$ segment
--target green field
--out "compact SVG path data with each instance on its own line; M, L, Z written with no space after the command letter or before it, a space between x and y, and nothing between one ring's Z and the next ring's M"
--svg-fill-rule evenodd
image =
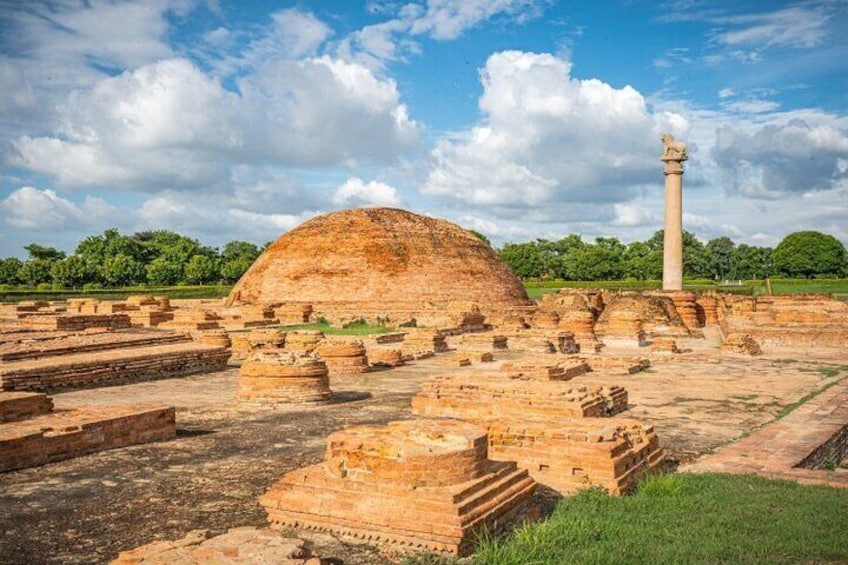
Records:
M124 300L128 295L139 294L161 295L176 299L208 299L226 297L232 287L227 285L152 287L145 286L104 289L80 290L63 289L41 290L22 288L0 288L0 302L15 302L27 300L62 300L75 297L86 297L109 300ZM661 281L656 280L642 281L627 280L621 281L525 281L525 287L531 299L537 299L546 294L555 292L562 288L597 288L613 290L655 290L661 288ZM848 279L772 279L771 283L774 294L811 293L830 293L842 300L848 300ZM742 281L741 285L718 285L708 279L684 280L684 290L714 290L748 295L765 294L765 283L761 280Z
M52 301L65 300L69 298L89 298L107 300L124 300L131 295L145 295L166 296L173 299L200 299L221 298L228 295L232 287L228 285L205 285L201 286L180 286L158 287L146 286L82 290L65 289L49 290L39 290L22 288L6 289L0 289L0 302L41 301Z
M848 489L801 485L792 482L769 480L754 476L710 474L670 474L646 478L634 495L615 498L598 491L588 491L563 499L546 521L522 527L501 541L484 540L477 554L470 562L475 565L610 564L677 563L848 563ZM407 561L417 565L457 562L428 556L420 556Z
M525 287L531 299L537 299L546 294L555 292L562 288L598 288L612 290L656 290L661 288L661 281L656 280L640 281L625 280L627 281L525 281ZM848 279L771 279L772 293L777 294L818 293L834 294L839 300L848 300ZM764 281L760 280L741 281L742 285L720 285L708 280L684 280L684 290L714 290L746 295L766 294L766 287Z

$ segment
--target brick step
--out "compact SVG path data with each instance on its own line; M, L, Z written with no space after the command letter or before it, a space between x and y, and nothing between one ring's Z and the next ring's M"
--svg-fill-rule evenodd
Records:
M79 334L51 339L43 339L33 344L28 340L24 343L8 343L0 346L0 360L9 361L44 358L45 357L119 349L190 342L191 338L187 334L176 332L158 332L129 330L120 332L107 332L91 334Z
M58 357L53 357L4 363L0 371L0 390L22 390L45 391L106 385L174 377L197 373L224 370L229 356L228 348L211 346L190 342L73 354Z

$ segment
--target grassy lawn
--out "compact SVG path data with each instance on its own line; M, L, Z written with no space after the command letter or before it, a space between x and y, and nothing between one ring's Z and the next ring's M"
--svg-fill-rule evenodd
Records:
M331 326L328 322L323 322L286 326L281 326L281 329L288 331L307 330L320 331L327 335L358 335L362 336L366 335L387 333L397 331L397 329L387 327L380 325L373 325L360 321L348 324L341 328Z
M0 302L41 301L58 301L70 298L88 298L106 300L124 300L131 295L147 295L166 296L173 299L209 299L226 297L233 286L228 285L203 285L201 286L139 287L128 287L104 289L80 290L51 290L17 289L0 290Z
M661 281L627 281L526 281L525 286L529 297L535 300L546 294L555 292L562 288L599 288L613 290L655 290L661 288ZM772 279L771 283L773 294L825 293L834 294L838 300L848 300L848 279ZM684 290L714 290L749 295L766 293L764 281L759 280L742 281L742 285L717 285L708 280L684 280Z
M612 497L598 491L587 491L562 500L547 521L522 527L502 541L486 541L471 562L475 565L499 565L667 563L848 563L848 490L769 480L754 476L671 474L649 477L632 496ZM439 563L438 559L421 557L408 563Z

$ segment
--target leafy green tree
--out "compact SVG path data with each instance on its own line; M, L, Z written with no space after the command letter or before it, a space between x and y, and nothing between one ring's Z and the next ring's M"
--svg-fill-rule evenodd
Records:
M160 256L151 261L146 267L146 274L147 282L154 285L168 286L176 284L182 280L184 271L183 267L167 258Z
M648 244L643 242L633 242L628 245L623 258L623 264L624 276L630 278L634 278L638 280L656 280L662 278L663 259L662 250L652 250Z
M695 235L683 229L682 237L683 251L683 276L689 278L703 278L710 277L710 260L708 252L704 244L699 241ZM658 250L662 253L664 246L663 240L664 236L664 230L658 230L650 239L645 242L653 252Z
M545 272L545 257L542 250L537 242L517 243L519 244L508 243L503 246L499 253L501 257L507 264L516 276L520 278L540 278Z
M36 260L57 261L65 258L65 253L52 247L46 247L35 243L31 243L23 248L29 253L30 259Z
M224 260L221 265L220 273L222 278L225 282L232 283L237 282L250 267L254 261L247 256L242 256L234 259Z
M13 285L19 282L18 274L23 264L19 259L12 257L0 260L0 284Z
M185 269L185 277L186 281L192 284L203 284L216 281L219 277L219 268L216 260L205 255L197 254L190 259Z
M146 273L143 264L138 261L131 256L120 253L106 259L102 268L102 276L106 283L111 286L128 286L142 282L145 278Z
M23 263L17 274L17 278L21 281L30 286L34 286L43 283L49 283L51 280L51 269L54 261L43 259L33 259Z
M616 238L606 238L600 237L595 239L595 244L586 245L570 255L570 263L572 270L572 277L576 280L616 280L622 278L624 271L624 256L627 248Z
M775 249L773 253L773 259L774 269L778 272L791 277L800 277L811 278L816 275L828 275L845 276L848 272L848 257L844 245L833 236L814 231L803 231L793 233L785 237Z
M248 257L252 260L254 260L260 255L261 251L259 247L252 243L244 241L235 240L226 243L221 253L221 257L226 260L230 260L242 257Z
M53 263L50 272L53 284L60 287L78 288L89 282L93 282L95 275L87 262L81 257L73 255L65 259Z
M724 236L710 240L706 245L708 254L711 277L717 280L724 280L737 277L733 267L733 261L732 261L735 244L729 237Z
M772 259L773 249L766 247L750 246L746 244L740 244L733 250L732 261L732 266L733 278L747 279L757 279L764 278L770 275L772 271Z

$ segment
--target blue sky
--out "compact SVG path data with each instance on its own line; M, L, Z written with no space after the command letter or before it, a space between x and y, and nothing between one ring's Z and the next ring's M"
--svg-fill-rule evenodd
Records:
M485 233L498 244L574 233L641 241L662 227L661 132L670 131L691 145L684 181L684 226L705 241L725 234L738 242L773 246L791 231L817 228L848 242L848 6L845 1L780 2L479 0L242 2L224 0L60 1L0 1L0 256L24 256L23 246L34 241L71 251L80 238L115 226L125 232L170 228L216 246L233 239L267 242L316 214L357 206L394 206L448 219Z

